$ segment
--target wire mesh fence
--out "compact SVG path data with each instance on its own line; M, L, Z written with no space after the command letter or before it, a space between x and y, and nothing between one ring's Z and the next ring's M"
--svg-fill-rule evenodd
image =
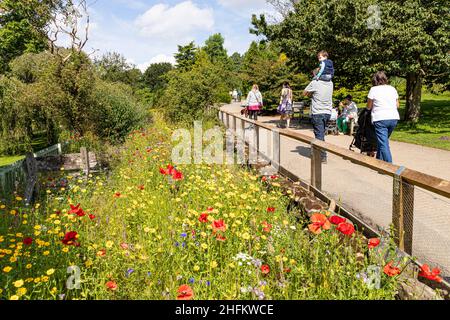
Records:
M375 230L387 231L392 224L397 231L395 235L401 248L423 263L427 263L442 270L443 276L448 280L450 276L450 199L410 184L404 181L400 173L393 176L379 173L369 167L346 160L341 154L337 155L329 153L327 164L321 166L321 172L320 191L331 199L335 200L339 206L351 212ZM263 128L251 123L244 123L246 142L257 146L260 153L265 157L274 160L274 150L279 153L279 164L282 169L289 172L306 183L314 184L311 179L312 171L311 144L292 137L276 134L277 129ZM353 159L352 155L346 158ZM273 139L279 139L278 143Z
M450 199L434 194L421 188L414 187L414 216L411 222L413 231L412 252L413 256L417 257L421 262L430 264L434 266L438 266L446 278L450 277Z

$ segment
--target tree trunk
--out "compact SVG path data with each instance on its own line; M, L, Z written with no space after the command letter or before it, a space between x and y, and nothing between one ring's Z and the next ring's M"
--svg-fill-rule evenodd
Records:
M408 122L417 123L419 119L420 115L421 100L422 92L422 77L420 73L408 73L407 77L406 100L406 110L404 120Z

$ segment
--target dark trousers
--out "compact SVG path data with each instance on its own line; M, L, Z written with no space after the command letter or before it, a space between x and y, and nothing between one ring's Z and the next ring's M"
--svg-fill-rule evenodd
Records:
M258 112L260 111L254 110L249 110L249 118L256 121L258 120Z
M389 143L389 139L392 133L397 125L398 121L396 120L383 120L381 121L377 121L373 123L374 125L377 138L377 159L391 163L393 162Z
M314 133L316 139L323 141L325 141L326 126L332 115L328 114L313 114L311 117ZM322 151L321 155L323 160L327 158L327 156L326 152Z

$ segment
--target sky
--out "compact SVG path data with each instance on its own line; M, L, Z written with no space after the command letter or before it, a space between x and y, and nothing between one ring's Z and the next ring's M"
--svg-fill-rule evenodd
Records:
M267 13L273 15L274 13L270 5L264 0L173 0L166 1L158 0L88 0L91 23L88 42L85 51L99 50L94 54L97 56L112 51L123 54L129 62L144 70L150 63L165 62L174 63L173 54L177 52L177 45L184 45L193 40L199 46L212 34L221 33L225 39L225 46L230 55L235 52L243 53L247 50L250 42L258 38L249 33L252 13Z

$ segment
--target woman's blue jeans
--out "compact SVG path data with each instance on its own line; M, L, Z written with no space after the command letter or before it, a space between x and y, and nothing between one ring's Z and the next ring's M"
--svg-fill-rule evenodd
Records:
M377 121L372 124L374 124L377 140L378 147L377 148L377 159L392 163L392 157L389 144L389 139L392 133L398 124L398 120L380 120L382 121Z

